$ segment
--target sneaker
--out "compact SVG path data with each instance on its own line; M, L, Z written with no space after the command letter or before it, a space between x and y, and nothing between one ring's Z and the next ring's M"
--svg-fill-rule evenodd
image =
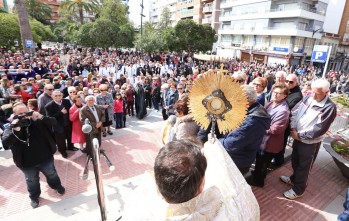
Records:
M302 196L303 195L298 195L293 191L295 190L291 189L283 193L283 196L288 199L293 200Z
M65 188L62 186L56 189L57 194L61 196L65 194Z
M285 176L280 176L280 180L285 183L293 186L293 184L290 178L291 177Z
M38 207L39 207L40 203L38 199L34 200L31 200L31 203L30 204L32 207L34 209Z

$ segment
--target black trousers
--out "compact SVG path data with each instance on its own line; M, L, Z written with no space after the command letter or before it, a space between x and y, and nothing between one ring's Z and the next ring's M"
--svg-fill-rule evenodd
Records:
M271 161L275 154L273 153L265 152L261 153L257 152L256 156L255 169L253 174L253 178L255 183L260 186L264 186L264 181L267 174L267 170L271 163Z
M291 161L292 163L293 173L290 178L293 184L294 184L293 188L292 188L297 195L300 195L304 193L308 183L309 174L314 163L316 159L318 152L320 148L321 142L313 144L306 144L298 140L294 140L292 147L293 148Z
M67 126L68 127L65 127L64 131L59 133L57 132L55 132L55 135L56 143L58 147L58 151L61 153L66 153L67 148L68 149L72 149L74 146L71 141L72 133L71 127Z
M283 148L279 153L275 154L274 159L275 166L276 165L282 165L284 163L284 159L285 149L287 145L288 140L290 133L290 127L287 127L285 131L284 138L284 143Z

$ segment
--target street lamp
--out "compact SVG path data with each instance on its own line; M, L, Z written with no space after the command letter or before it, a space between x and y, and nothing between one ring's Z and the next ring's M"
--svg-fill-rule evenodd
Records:
M323 28L319 28L317 29L312 31L312 39L313 37L315 34L315 33L319 32L320 34L323 33Z
M143 21L143 17L145 17L145 15L143 13L144 5L143 4L143 0L142 1L141 5L140 3L141 9L141 15L140 13L141 17L141 37L143 34L143 30L142 32L143 28L142 29Z

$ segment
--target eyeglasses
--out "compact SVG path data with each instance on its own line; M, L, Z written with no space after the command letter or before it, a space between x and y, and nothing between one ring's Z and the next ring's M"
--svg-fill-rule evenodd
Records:
M293 81L285 80L286 83L293 84L295 82Z
M54 95L54 97L61 97L63 95Z
M278 95L282 95L284 93L273 91L273 93Z
M100 90L101 92L106 91L108 90Z
M235 80L236 82L241 83L244 81L241 79L238 80Z
M68 93L76 93L76 91L71 91Z
M262 87L262 85L261 84L253 83L254 86L258 87Z
M55 89L51 88L53 89L46 89L49 91L53 91Z
M184 88L177 88L178 90L182 90Z

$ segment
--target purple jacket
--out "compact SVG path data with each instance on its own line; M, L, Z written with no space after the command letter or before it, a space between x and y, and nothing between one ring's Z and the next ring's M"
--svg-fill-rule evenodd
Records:
M265 152L273 153L277 153L281 151L283 147L285 130L288 126L289 122L290 111L287 103L285 99L284 101L274 107L272 107L272 102L268 103L265 107L267 109L268 113L271 117L271 124L269 129L267 130L262 142L261 149L267 151Z

